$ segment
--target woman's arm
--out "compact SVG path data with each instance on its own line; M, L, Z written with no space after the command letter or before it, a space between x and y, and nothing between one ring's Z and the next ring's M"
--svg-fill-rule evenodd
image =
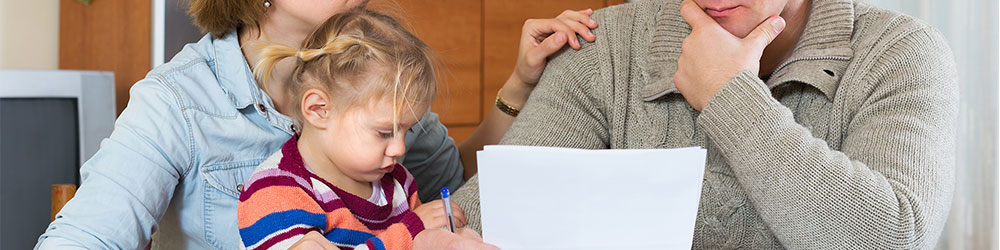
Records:
M538 81L550 55L554 54L568 44L575 49L580 49L581 45L576 35L581 36L585 41L594 42L596 37L589 30L597 27L597 23L590 18L593 11L588 9L580 11L565 11L554 19L530 19L525 22L522 33L515 70L498 93L499 97L514 108L519 110L523 107ZM484 145L497 144L516 118L503 112L494 105L474 132L458 147L464 168L463 176L466 181L477 172L476 151L481 150Z
M149 243L154 228L165 212L178 182L191 166L190 158L189 128L185 125L179 102L173 94L160 83L147 79L138 82L131 88L128 106L117 120L112 135L103 141L98 152L81 166L81 186L75 197L66 204L39 239L36 249L61 249L74 248L97 249L142 249Z

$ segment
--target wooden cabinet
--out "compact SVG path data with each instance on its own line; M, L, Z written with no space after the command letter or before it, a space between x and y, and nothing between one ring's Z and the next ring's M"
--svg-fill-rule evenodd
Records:
M443 77L438 98L433 107L458 143L464 140L476 127L493 104L496 93L513 70L521 27L527 18L552 18L567 9L597 9L624 2L624 0L374 0L368 7L396 16L418 36L432 47L441 61ZM115 72L117 106L119 114L127 103L129 88L149 71L151 63L150 1L127 1L93 0L91 5L84 5L74 0L60 0L60 40L59 69L105 70Z
M151 27L151 1L117 0L93 0L90 5L85 5L75 0L60 0L59 41L59 69L114 71L117 115L123 110L128 100L128 92L132 84L144 77L151 67L150 31Z
M433 110L440 114L442 122L448 127L450 135L459 143L471 134L488 111L493 107L496 94L513 71L521 29L525 20L532 18L553 18L565 10L597 9L621 3L625 0L483 0L479 1L459 0L408 0L404 1L377 1L370 4L370 8L391 13L403 13L396 15L411 28L413 32L432 47L444 62L445 78Z

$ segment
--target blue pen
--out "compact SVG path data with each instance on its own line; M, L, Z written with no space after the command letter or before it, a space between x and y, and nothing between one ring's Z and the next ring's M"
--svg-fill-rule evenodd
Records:
M453 213L451 204L450 199L450 193L448 187L443 187L441 190L441 194L444 205L445 212L449 223L449 229L453 234L456 230Z

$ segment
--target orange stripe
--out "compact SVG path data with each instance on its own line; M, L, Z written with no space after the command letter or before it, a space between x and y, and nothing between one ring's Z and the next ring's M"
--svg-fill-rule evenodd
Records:
M384 231L378 234L379 239L382 240L385 245L387 250L407 250L412 248L412 240L411 235L409 231L403 223L395 223L388 228Z
M300 209L312 213L325 213L322 209L311 196L299 187L279 186L269 186L257 191L246 200L238 204L238 224L239 228L249 227L262 218L272 213Z
M409 199L410 203L409 206L410 204L409 210L413 210L414 209L422 204L418 196L418 192L414 192Z
M353 230L365 232L370 233L374 233L369 229L352 214L348 208L342 207L335 210L327 214L327 226L326 231L328 232L335 228L340 228Z

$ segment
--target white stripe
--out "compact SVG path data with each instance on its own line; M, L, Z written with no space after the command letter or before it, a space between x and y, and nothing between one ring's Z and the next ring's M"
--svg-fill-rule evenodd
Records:
M247 247L247 249L255 249L268 240L276 236L294 229L301 228L307 228L305 229L316 228L314 227L309 225L303 224L298 224L289 227L282 230L276 231L261 239L260 241L253 245ZM297 236L295 237L299 237L301 236Z
M303 238L304 238L305 235L297 235L277 243L270 248L271 249L288 249L293 245Z
M334 245L340 247L349 247L354 249L355 250L368 250L366 243L363 243L359 245L353 246L355 245L350 245L346 244L333 242Z
M409 198L405 190L403 190L403 186L397 181L395 179L393 180L394 184L394 196L392 197L393 201L393 207L408 206L407 198L408 199Z

